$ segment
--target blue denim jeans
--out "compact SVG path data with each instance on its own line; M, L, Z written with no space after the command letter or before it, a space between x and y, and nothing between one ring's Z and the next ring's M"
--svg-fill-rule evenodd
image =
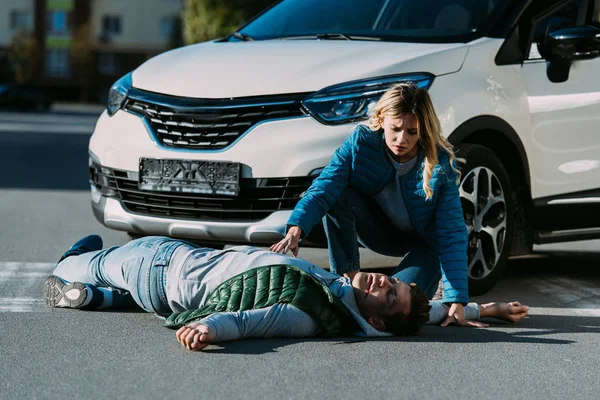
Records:
M360 264L358 247L359 243L365 247L377 253L394 257L405 257L391 275L407 283L416 283L427 295L431 299L436 292L441 275L440 262L437 252L426 244L416 233L404 232L396 227L375 201L347 187L323 220L325 231L327 236L331 271L340 274L360 270Z
M172 253L184 242L164 237L146 237L129 242L122 246L117 246L102 250L85 253L81 255L68 257L57 265L54 275L71 282L76 281L99 287L108 287L128 291L138 305L148 312L152 312L162 315L169 315L171 310L168 304L166 293L166 284L167 270ZM117 309L120 304L112 304Z

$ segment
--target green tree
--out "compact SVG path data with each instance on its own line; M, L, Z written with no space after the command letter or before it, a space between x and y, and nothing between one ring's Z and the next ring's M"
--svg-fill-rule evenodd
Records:
M214 39L228 35L233 32L241 25L260 11L273 3L275 0L185 0L184 23L184 37L187 44L195 43Z
M19 31L13 35L8 51L8 57L15 75L14 76L16 82L20 84L30 83L35 76L40 58L40 47L32 33L24 31Z
M91 25L88 21L77 29L71 43L71 51L72 63L74 70L75 76L81 87L81 101L88 101L91 88L92 87L93 77L95 70L95 60L92 45Z

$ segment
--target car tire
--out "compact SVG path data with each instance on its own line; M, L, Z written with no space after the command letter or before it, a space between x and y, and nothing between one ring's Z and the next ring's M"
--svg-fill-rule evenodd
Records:
M462 144L457 147L456 156L465 162L459 161L458 165L461 171L460 193L463 212L468 231L468 269L469 291L470 295L479 295L487 292L496 284L506 267L512 241L514 205L512 201L512 190L508 173L501 161L492 150L484 146L473 144Z

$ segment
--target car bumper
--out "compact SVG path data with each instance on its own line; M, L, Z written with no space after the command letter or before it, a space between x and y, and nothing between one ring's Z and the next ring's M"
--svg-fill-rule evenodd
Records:
M108 228L124 231L134 234L147 235L155 235L194 239L209 242L256 243L271 244L279 240L284 236L286 223L292 210L276 211L263 220L246 222L208 221L201 221L156 217L145 215L133 214L126 209L119 199L102 195L96 188L92 186L92 208L97 219Z
M229 147L217 151L195 150L166 147L157 142L150 128L141 117L126 111L120 110L110 118L105 111L99 119L90 141L90 174L92 205L96 218L107 227L139 235L163 235L211 242L271 244L284 236L287 221L294 207L315 176L314 172L327 164L332 154L352 130L352 126L325 126L309 117L265 121L254 126ZM138 188L140 158L229 161L241 163L241 193L233 198L145 191ZM309 245L323 245L322 229L318 228L313 236L304 242Z

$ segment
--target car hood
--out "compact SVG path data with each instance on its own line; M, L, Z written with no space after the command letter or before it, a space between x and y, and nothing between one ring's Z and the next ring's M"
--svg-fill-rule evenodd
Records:
M177 96L200 98L225 98L290 93L312 92L334 84L361 79L402 73L427 72L437 75L452 73L460 69L467 53L468 46L464 44L438 44L326 40L272 40L267 41L222 43L208 42L176 49L154 57L135 70L132 76L132 86L143 90Z

